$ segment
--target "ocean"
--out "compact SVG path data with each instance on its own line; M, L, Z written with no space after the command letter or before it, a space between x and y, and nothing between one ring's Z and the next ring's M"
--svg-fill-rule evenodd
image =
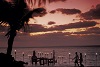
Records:
M12 53L12 55L15 59L19 61L23 61L28 62L28 65L31 65L31 59L32 53L35 49L37 57L44 57L44 56L48 58L51 58L52 56L53 49L55 52L55 56L57 60L57 63L54 65L59 66L63 66L67 65L74 66L74 61L72 60L75 56L75 52L79 52L78 53L79 56L81 52L83 56L83 64L86 66L100 66L100 47L46 47L42 48L44 47L40 48L38 48L26 47L28 48L24 47L23 48L21 47L19 48L13 48ZM6 48L0 48L0 54L1 52L6 53Z

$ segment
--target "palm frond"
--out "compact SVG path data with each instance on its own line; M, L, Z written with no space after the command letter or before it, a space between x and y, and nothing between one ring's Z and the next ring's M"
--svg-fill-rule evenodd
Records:
M45 6L47 3L51 3L55 1L55 0L26 0L27 4L27 5L31 5L32 8L34 8L34 6L39 6L37 7ZM56 0L57 1L59 0Z

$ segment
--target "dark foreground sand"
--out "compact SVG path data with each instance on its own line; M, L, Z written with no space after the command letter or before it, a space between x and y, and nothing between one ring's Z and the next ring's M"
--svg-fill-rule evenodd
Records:
M75 67L73 66L25 66L28 67ZM100 66L84 66L87 67L100 67Z
M73 66L24 66L27 67L75 67ZM100 66L83 66L86 67L100 67Z

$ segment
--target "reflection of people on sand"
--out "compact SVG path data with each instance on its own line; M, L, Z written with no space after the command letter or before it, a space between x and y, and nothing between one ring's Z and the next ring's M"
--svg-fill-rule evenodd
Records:
M37 64L37 58L36 53L37 52L33 51L33 55L31 59L32 59L32 66L34 61L36 66Z
M78 53L77 55L77 52L75 52L76 56L71 60L75 60L74 63L75 63L75 67L76 67L76 63L79 67L78 61L79 59Z
M79 58L80 67L84 67L84 66L83 63L82 65L83 61L82 53L80 53L80 60Z

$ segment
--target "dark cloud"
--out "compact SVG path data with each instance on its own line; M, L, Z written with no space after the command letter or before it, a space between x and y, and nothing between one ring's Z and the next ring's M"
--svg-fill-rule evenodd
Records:
M81 28L94 26L98 23L94 21L85 21L81 22L71 23L66 26L69 28Z
M53 31L58 30L59 31L67 29L78 28L91 27L96 25L97 23L93 21L85 21L83 22L79 22L67 24L61 25L56 25L49 28L47 28L44 26L40 24L32 24L28 26L25 26L25 32L40 32ZM51 24L51 23L50 22L50 24Z
M89 28L87 31L91 33L98 34L100 34L100 28L98 27L92 27L94 28Z
M100 28L98 27L91 27L93 28L88 28L87 30L79 32L75 32L72 34L78 34L76 35L81 34L89 34L93 35L100 34Z
M56 10L52 10L52 11L49 12L53 14L56 13Z
M28 24L30 25L26 25L25 28L25 32L41 32L46 31L46 29L43 25L39 24Z
M35 9L32 15L32 17L41 17L46 15L47 13L46 9L42 8L38 9Z
M90 10L86 12L81 14L81 18L82 17L87 20L98 19L100 19L100 4L98 4L95 8L91 9Z
M57 25L53 27L49 28L49 30L62 30L74 28L78 28L91 27L96 25L97 23L94 21L85 21L83 22L79 22L73 23L62 25Z
M53 21L49 21L51 22L48 22L48 26L49 25L57 24Z
M82 12L78 9L68 9L58 8L58 9L50 11L50 13L62 12L60 13L70 15L80 13Z

